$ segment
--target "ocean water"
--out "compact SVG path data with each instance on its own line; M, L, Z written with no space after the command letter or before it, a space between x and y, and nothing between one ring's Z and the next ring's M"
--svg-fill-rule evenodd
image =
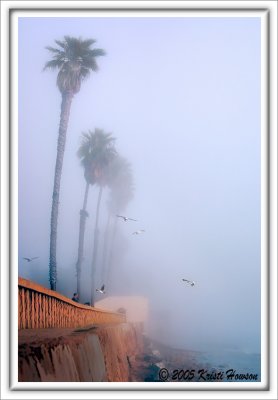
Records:
M220 350L222 351L200 352L198 356L198 360L200 364L204 365L209 374L214 370L214 373L223 372L222 377L223 377L222 381L229 382L261 382L261 355L256 353L250 353L237 350Z
M234 345L224 346L214 345L216 344L197 346L191 348L179 346L170 346L157 341L151 338L150 342L149 351L152 356L157 356L160 362L155 364L158 369L168 369L169 375L166 380L162 375L162 380L178 381L207 382L261 382L261 354L255 352L250 349L244 349ZM156 378L161 378L158 371L156 371ZM174 370L179 372L175 374L175 379L173 375ZM192 375L186 371L193 371Z

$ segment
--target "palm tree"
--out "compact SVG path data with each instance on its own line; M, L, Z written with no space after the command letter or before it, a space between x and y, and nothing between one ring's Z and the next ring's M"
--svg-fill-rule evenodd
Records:
M57 274L56 251L58 214L60 186L64 153L65 149L66 135L72 100L75 94L79 92L83 80L89 76L91 71L97 71L98 67L96 62L96 58L106 53L101 49L92 49L91 47L96 41L92 39L85 40L68 36L65 36L63 41L55 40L59 48L46 47L52 54L52 59L46 63L44 69L58 69L57 84L62 97L59 129L57 151L52 201L51 222L50 245L49 272L49 276L50 286L52 290L56 290Z
M124 158L118 155L109 166L108 179L108 184L110 188L110 197L108 203L108 210L109 210L106 228L103 255L102 276L102 280L105 282L110 274L115 240L117 229L118 218L115 216L125 210L128 204L132 199L134 194L133 173L132 174L131 164ZM113 226L110 230L110 222L113 215Z
M82 210L80 212L79 238L78 251L78 256L76 265L77 273L77 292L80 293L80 278L82 261L83 259L84 245L85 225L88 214L86 209L89 187L89 185L97 184L100 188L98 198L96 214L94 239L92 269L92 282L91 287L93 292L93 280L96 266L96 262L98 243L98 225L100 206L103 188L106 184L107 180L106 175L107 168L109 164L116 155L116 151L114 146L115 140L110 133L106 133L102 130L96 128L94 132L89 130L88 132L82 134L82 142L78 151L78 156L84 169L84 175L86 182L86 186Z

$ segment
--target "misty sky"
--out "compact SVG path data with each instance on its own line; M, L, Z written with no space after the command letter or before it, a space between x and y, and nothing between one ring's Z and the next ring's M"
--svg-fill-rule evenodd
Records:
M157 320L161 337L178 346L197 348L218 343L260 351L260 59L260 18L29 18L19 18L19 275L48 286L48 271L50 218L61 96L56 86L57 72L41 71L51 55L44 46L55 46L54 40L66 35L97 39L96 47L105 49L107 55L98 59L99 70L83 83L80 91L73 99L69 124L61 184L57 250L58 272L57 290L71 297L75 287L75 268L78 241L79 211L82 206L85 187L83 172L76 154L80 141L81 132L98 127L114 135L118 152L131 162L134 176L135 194L125 213L139 222L118 223L123 253L114 275L113 293L143 295L149 298L151 312ZM85 272L91 262L97 187L90 190L85 249ZM104 229L107 213L105 197L101 217L101 235ZM182 277L197 281L195 288L184 286ZM26 263L21 257L40 257L32 263ZM147 231L137 236L130 234L141 227Z

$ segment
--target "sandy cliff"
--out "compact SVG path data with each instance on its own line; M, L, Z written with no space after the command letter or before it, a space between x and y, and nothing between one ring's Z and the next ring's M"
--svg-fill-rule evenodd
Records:
M33 329L19 330L19 381L35 382L39 381L58 382L125 382L133 380L131 372L131 366L137 356L143 352L143 337L139 325L124 323L110 325L92 326L82 329Z

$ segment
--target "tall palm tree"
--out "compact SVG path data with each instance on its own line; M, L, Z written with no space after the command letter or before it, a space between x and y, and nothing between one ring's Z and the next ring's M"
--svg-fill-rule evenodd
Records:
M106 227L103 256L102 275L103 281L107 281L110 274L112 262L115 238L116 236L118 218L115 216L125 210L128 204L132 199L134 195L134 188L133 175L130 163L124 158L118 155L109 166L108 179L108 184L110 188L110 195L108 203L108 219ZM110 226L110 221L113 220L113 226L111 230Z
M96 217L96 226L98 226L98 220L102 188L105 183L104 174L105 169L115 154L115 150L114 146L115 138L112 137L110 133L106 133L102 130L96 128L94 132L89 130L89 131L82 134L82 141L77 153L78 156L81 160L81 164L84 169L84 175L86 183L85 194L84 196L83 207L80 211L79 238L78 245L78 254L76 266L77 274L77 292L81 297L80 275L81 277L81 267L83 259L84 247L84 242L86 219L88 215L86 209L89 190L90 185L98 184L100 188L97 210Z
M96 58L106 53L101 49L92 49L91 47L96 41L92 39L85 40L68 36L65 36L63 41L56 40L57 48L50 47L46 47L52 54L52 59L46 63L44 69L58 69L57 81L57 85L60 91L62 98L60 115L60 119L56 160L52 201L51 222L50 245L49 272L49 276L50 286L52 290L56 290L57 272L56 253L57 231L58 214L60 185L68 122L72 100L75 94L79 92L83 80L89 76L91 71L97 71L98 67L96 62Z

